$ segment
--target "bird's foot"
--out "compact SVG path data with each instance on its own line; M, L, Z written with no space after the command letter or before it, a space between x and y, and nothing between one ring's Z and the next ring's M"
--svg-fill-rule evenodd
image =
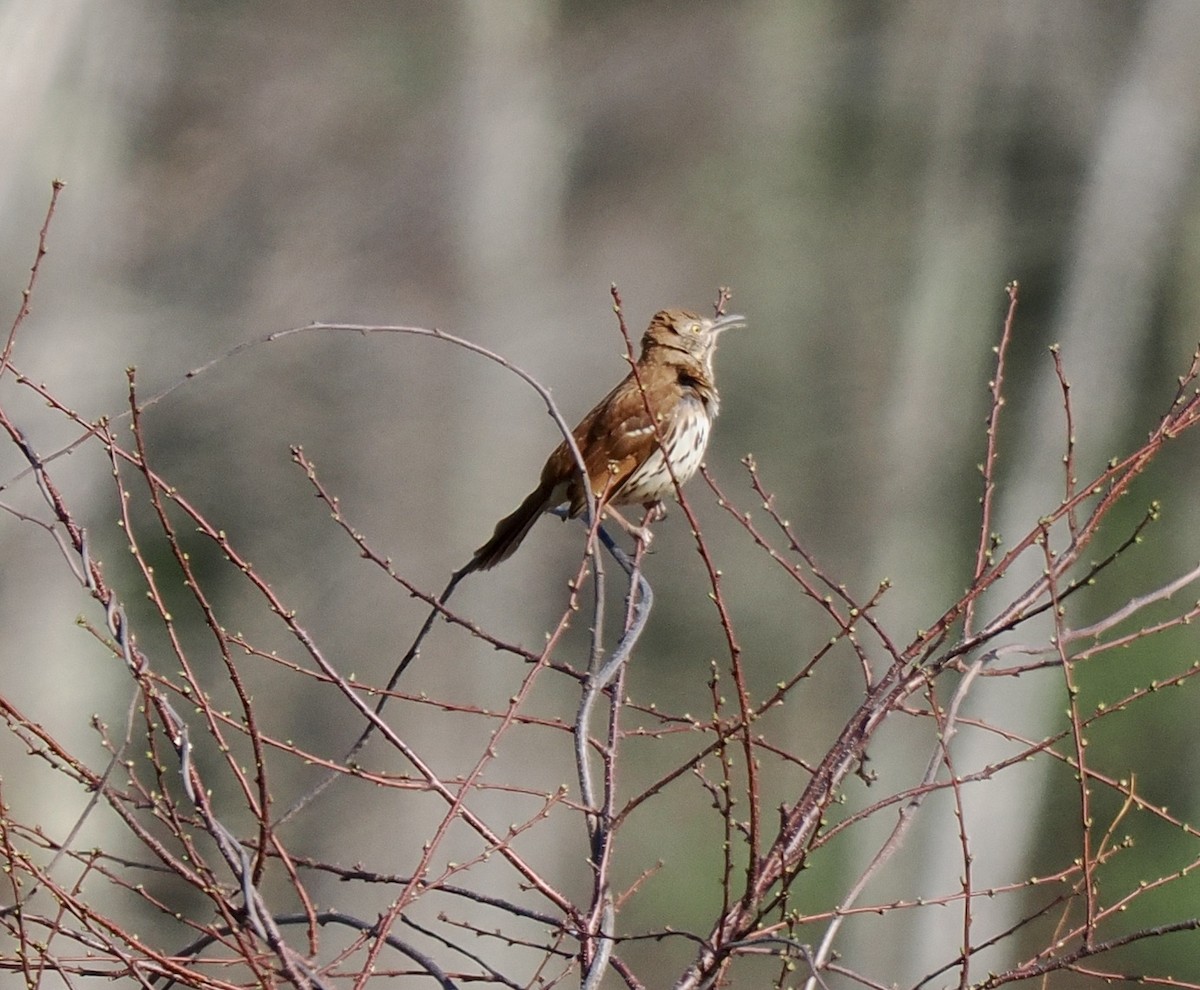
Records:
M655 523L666 518L668 510L665 501L659 500L652 502L648 502L643 505L645 512L642 523L642 527L645 527L652 523Z
M653 539L653 535L648 525L651 520L648 512L641 525L632 523L612 506L605 506L605 515L612 519L629 535L639 542L643 548L648 547Z

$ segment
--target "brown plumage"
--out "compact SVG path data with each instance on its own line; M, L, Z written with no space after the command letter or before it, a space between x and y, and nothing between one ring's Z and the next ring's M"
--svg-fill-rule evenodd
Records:
M674 493L674 483L664 464L664 448L678 483L685 483L699 468L719 406L712 362L720 332L745 323L740 315L708 319L683 310L666 310L656 313L642 339L636 377L632 372L581 420L573 434L587 468L592 490L600 508L636 503L651 508ZM477 550L466 571L489 569L507 558L516 550L541 514L567 502L572 517L582 514L587 501L575 459L565 441L552 452L542 470L539 483L514 512L499 521L490 540ZM658 437L647 411L647 403L658 421Z

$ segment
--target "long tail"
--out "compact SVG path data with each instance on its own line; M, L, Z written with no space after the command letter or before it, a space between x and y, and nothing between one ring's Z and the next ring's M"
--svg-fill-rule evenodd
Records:
M477 550L469 564L464 568L463 573L491 568L508 558L515 552L541 514L551 508L553 489L540 485L527 496L516 510L498 522L491 538Z

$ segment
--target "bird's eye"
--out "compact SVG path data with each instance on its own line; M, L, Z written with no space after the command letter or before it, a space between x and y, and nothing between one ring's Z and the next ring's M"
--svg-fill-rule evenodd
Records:
M693 334L699 333L701 329L699 323L693 323L689 325L689 332Z

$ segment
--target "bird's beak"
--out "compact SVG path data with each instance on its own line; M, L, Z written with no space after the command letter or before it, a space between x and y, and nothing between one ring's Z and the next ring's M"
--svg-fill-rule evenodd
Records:
M747 322L744 316L736 314L728 314L720 317L714 320L711 329L712 331L719 332L732 328L739 328L747 326Z

